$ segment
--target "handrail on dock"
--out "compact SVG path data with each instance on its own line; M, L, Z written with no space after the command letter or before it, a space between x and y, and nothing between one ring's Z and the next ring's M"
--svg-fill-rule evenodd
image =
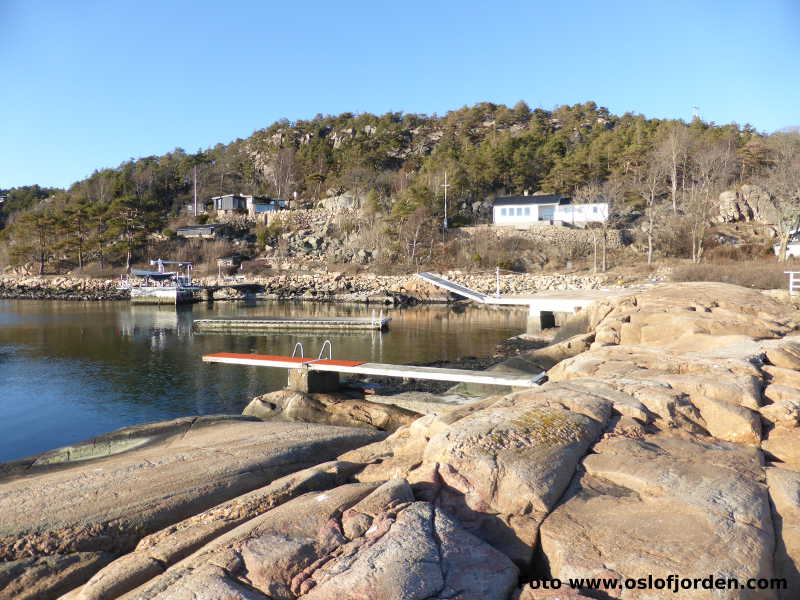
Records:
M328 360L333 360L332 353L332 344L330 340L325 340L321 348L318 356L318 360L323 360L323 356L326 346L328 349Z

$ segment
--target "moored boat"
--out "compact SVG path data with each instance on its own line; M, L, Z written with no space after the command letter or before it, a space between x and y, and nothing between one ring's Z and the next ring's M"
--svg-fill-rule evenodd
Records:
M191 275L192 263L180 261L165 261L158 259L149 261L151 265L156 266L157 270L148 270L132 269L129 277L123 275L117 287L129 290L131 302L135 304L182 304L195 302L195 292L202 288L193 285ZM176 271L165 271L165 265L176 265Z

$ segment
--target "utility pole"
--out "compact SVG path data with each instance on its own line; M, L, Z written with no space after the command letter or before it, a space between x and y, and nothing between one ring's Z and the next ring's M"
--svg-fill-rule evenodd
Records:
M193 188L194 188L193 194L194 200L194 216L196 217L198 216L197 195L197 165L195 164L193 168L193 178L194 184Z
M443 233L443 239L444 237L444 233L448 228L447 205L447 190L450 186L447 182L447 173L445 170L444 177L444 184L440 184L444 189L444 210Z

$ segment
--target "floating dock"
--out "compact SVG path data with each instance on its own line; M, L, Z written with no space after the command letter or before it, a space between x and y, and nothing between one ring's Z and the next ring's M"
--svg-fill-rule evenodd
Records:
M293 329L318 330L328 329L349 330L383 330L388 329L391 318L381 316L373 318L357 318L337 317L315 318L308 317L294 318L269 317L261 318L228 318L198 319L193 321L193 326L196 331L216 332L220 331L243 332L252 332Z

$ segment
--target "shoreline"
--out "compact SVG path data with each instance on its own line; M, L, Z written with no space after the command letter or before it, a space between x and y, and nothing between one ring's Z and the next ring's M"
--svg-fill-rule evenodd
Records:
M445 303L451 300L449 295L420 280L413 275L377 275L368 273L351 275L335 272L320 271L288 274L281 273L268 277L250 277L245 282L259 288L257 293L249 294L225 285L235 285L242 282L224 281L220 283L214 278L200 278L196 281L201 285L220 286L213 294L213 301L264 300L290 300L376 304L397 306L418 303ZM88 301L129 300L129 293L116 287L117 280L75 276L18 276L0 275L0 299ZM597 275L512 273L499 276L500 294L521 294L560 290L598 289L604 286L604 277ZM499 285L495 274L450 271L443 274L457 283L484 293L494 293Z

